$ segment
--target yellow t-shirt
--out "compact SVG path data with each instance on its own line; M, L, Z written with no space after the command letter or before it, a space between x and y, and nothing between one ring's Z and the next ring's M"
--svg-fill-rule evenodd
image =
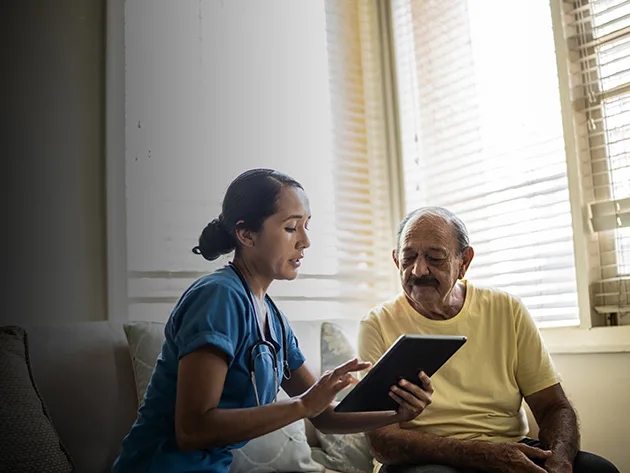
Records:
M476 287L464 280L467 287L465 301L460 313L448 320L433 320L422 316L413 309L403 293L397 297L373 309L360 323L358 346L360 359L375 363L401 334L464 335L468 341L431 378L434 389L432 404L413 421L401 424L401 428L412 429L445 437L461 439L474 439L500 442L521 440L528 432L527 420L522 405L523 398L560 382L561 378L554 368L534 321L520 300L502 291Z

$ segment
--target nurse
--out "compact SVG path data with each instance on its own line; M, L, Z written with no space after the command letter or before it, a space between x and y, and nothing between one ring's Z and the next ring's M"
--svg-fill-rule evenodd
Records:
M308 199L301 185L290 177L273 170L255 169L243 173L230 184L223 201L221 215L207 225L193 251L210 261L235 250L233 262L195 282L184 292L165 325L165 340L136 420L125 439L113 468L116 473L208 472L227 473L232 460L231 450L242 447L249 440L276 430L303 418L309 418L320 431L330 433L346 433L366 431L395 423L409 421L418 416L431 401L431 380L422 372L420 378L426 390L404 381L389 392L399 405L398 411L346 414L333 412L335 395L355 381L352 373L368 368L369 364L353 359L316 379L307 368L297 340L286 319L266 293L273 280L294 280L310 242L307 234L310 215ZM290 396L289 400L275 401L280 387Z

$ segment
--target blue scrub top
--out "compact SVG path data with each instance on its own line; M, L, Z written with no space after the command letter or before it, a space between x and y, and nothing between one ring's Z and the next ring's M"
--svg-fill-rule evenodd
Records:
M234 270L226 266L192 284L181 297L170 316L165 328L165 339L136 421L122 443L121 452L113 467L114 473L139 472L163 473L199 472L227 473L232 460L232 449L242 447L246 442L213 449L185 452L179 450L175 439L174 420L178 366L179 359L205 345L214 345L228 356L228 370L218 408L249 408L257 405L248 366L251 348L259 341L256 314L245 289ZM272 403L275 397L274 362L268 348L263 346L255 351L267 353L256 357L255 374L261 404ZM282 331L278 317L285 317L280 313L275 313L267 302L269 332L266 336L276 349L278 360L278 387L283 379L282 367L284 362ZM297 338L284 318L288 344L288 364L291 372L301 366L305 359L299 348Z

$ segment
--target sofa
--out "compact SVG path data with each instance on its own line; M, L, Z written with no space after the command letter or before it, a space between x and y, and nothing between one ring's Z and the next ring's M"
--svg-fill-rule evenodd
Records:
M34 385L42 401L42 407L52 423L60 441L60 447L69 454L76 473L103 473L109 471L119 451L120 444L133 422L163 334L163 324L148 322L128 323L104 321L23 327L28 339L27 354ZM278 471L314 471L330 473L337 471L352 473L370 471L371 461L364 434L324 435L314 430L309 421L300 421L284 431L270 434L270 438L248 443L250 451L234 458L240 469L232 473ZM309 367L316 375L354 355L358 325L356 321L342 320L314 321L295 321L291 323ZM309 458L299 459L297 467L290 456L305 455ZM278 434L283 439L282 448L278 447Z
M64 449L68 452L77 473L101 473L109 471L119 451L120 443L134 421L141 396L137 388L134 361L123 322L104 321L67 324L24 326L28 341L27 354L35 386ZM317 374L321 372L321 321L300 321L291 323L311 368ZM305 436L309 446L316 450L320 447L315 431L309 423L297 434ZM153 334L163 332L163 325L157 323L137 322L127 325L141 332L149 326ZM347 331L348 341L356 338L356 322L342 320L337 323ZM304 471L335 472L317 464L317 468ZM271 471L260 467L257 471Z

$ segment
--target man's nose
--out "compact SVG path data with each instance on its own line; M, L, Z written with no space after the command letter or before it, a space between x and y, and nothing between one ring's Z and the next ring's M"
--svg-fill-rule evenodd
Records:
M424 257L418 256L415 261L412 270L414 276L419 277L425 276L429 274L429 270L428 266Z

